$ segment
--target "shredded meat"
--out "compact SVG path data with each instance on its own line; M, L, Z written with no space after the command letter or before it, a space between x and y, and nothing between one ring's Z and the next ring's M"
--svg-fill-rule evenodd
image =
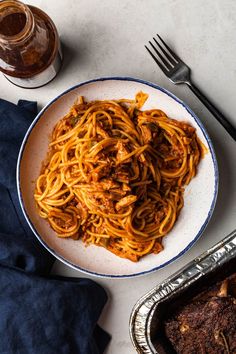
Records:
M103 178L100 182L98 186L102 187L102 190L105 190L116 189L120 187L119 183L115 182L112 178Z
M109 138L110 137L107 131L106 131L99 125L97 125L96 130L98 135L99 135L105 139L105 138Z
M119 141L116 146L117 150L117 156L116 154L117 163L121 162L126 163L131 162L131 158L125 159L126 157L129 153L128 149L127 148L123 143Z
M120 171L119 169L115 171L113 175L113 178L116 180L122 181L124 183L129 183L129 173L125 171L121 170Z
M93 182L98 182L101 178L106 176L109 175L111 168L112 167L108 166L104 165L106 166L99 166L92 171L91 177Z
M79 201L78 202L76 205L76 206L79 211L79 213L78 213L81 219L85 220L86 218L87 220L88 212L88 208Z
M116 209L119 210L124 207L126 207L132 204L137 200L137 196L133 195L128 195L130 196L127 196L121 199L120 200L117 204L116 202Z
M143 142L144 144L148 144L152 139L152 133L149 127L150 126L145 125L141 125L140 127L142 136L143 138Z
M139 256L135 254L128 252L121 248L117 248L115 240L111 239L108 245L106 246L108 250L115 254L116 255L123 258L126 258L134 262L137 262L139 258Z

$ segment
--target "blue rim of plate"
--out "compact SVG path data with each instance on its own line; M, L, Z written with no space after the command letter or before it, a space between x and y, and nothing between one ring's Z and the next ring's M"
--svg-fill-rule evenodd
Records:
M29 226L42 245L56 258L72 268L80 271L84 273L99 277L110 278L130 278L139 276L156 271L172 263L183 255L195 244L202 234L210 220L214 210L218 194L219 176L218 166L215 153L212 142L205 128L200 120L190 108L183 101L167 90L151 82L136 78L128 77L118 77L103 77L85 81L71 87L60 94L50 101L38 114L29 127L22 142L17 161L16 176L18 197L24 216ZM20 184L20 169L21 161L24 151L26 145L31 132L45 111L55 102L60 98L69 92L84 85L96 82L105 81L110 81L108 80L125 81L130 81L140 83L156 89L164 93L183 106L195 121L201 130L209 146L214 168L214 178L215 182L213 199L207 216L204 222L201 226L197 234L194 238L184 249L171 259L160 265L150 269L137 273L117 275L111 274L112 275L90 271L72 263L60 255L47 245L35 228L28 215L24 205Z

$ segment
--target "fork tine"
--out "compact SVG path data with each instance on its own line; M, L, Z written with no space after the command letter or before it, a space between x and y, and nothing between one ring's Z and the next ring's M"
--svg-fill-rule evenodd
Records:
M163 72L166 74L168 71L162 64L153 54L145 44L145 47L151 56Z
M153 39L158 46L162 51L171 64L174 65L176 64L176 62L167 52L158 42L153 36Z
M177 63L178 62L182 62L182 61L170 48L164 41L160 36L161 35L157 34L158 37L163 44L168 50L171 54Z
M155 51L162 61L167 68L168 69L170 69L171 64L164 58L160 51L158 51L156 47L149 41L149 43L153 49Z

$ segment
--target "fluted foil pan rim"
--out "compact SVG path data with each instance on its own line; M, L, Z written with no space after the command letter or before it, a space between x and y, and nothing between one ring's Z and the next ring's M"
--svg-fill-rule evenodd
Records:
M136 303L132 311L130 318L129 328L131 340L137 352L144 354L158 354L151 341L150 334L150 323L153 315L159 304L164 301L171 298L174 295L190 286L193 283L200 278L222 266L223 264L236 256L236 229L222 240L183 267L147 293Z

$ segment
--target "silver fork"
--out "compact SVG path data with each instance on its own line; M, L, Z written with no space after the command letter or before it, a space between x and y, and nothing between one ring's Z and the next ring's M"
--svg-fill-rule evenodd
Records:
M145 45L145 47L160 68L173 84L187 84L192 91L208 109L227 131L235 141L236 139L236 129L226 118L191 81L190 76L190 69L173 51L164 41L161 37L157 34L159 41L153 37L154 45L150 40L149 43L153 50L157 55L154 55L152 51Z

